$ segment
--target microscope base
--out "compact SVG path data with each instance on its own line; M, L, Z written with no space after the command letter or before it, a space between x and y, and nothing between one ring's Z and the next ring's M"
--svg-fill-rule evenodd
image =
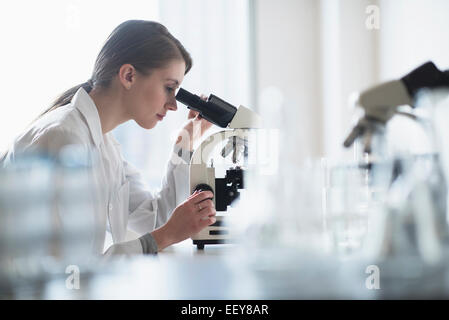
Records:
M206 240L193 240L193 244L196 245L198 250L203 250L205 245L216 244L222 244L229 243L229 239L208 239Z

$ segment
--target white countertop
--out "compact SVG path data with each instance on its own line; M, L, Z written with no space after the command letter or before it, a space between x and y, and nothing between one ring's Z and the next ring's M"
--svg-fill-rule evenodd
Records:
M206 245L205 250L198 250L189 239L165 250L154 256L137 256L111 262L87 278L81 269L80 290L69 290L66 285L68 275L63 274L34 288L39 293L32 295L26 290L12 298L43 299L158 299L216 300L291 299L367 299L400 298L440 298L449 296L448 275L446 266L426 272L418 265L414 265L403 261L380 265L381 275L380 290L371 290L366 287L366 268L369 262L361 260L350 260L342 261L335 258L302 253L292 249L249 251L239 245ZM391 277L391 269L396 274Z

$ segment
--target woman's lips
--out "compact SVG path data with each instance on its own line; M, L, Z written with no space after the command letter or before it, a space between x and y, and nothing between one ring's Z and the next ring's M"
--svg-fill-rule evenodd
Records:
M163 118L166 116L164 115L157 114L157 116L160 121L164 119Z

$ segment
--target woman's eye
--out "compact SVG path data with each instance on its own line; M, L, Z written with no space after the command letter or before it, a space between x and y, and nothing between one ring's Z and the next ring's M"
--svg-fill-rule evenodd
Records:
M167 92L170 93L174 92L175 90L175 89L170 87L166 87Z

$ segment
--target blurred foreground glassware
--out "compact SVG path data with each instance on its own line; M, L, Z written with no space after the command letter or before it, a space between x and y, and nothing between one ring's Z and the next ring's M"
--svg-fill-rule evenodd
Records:
M447 146L442 144L442 140L441 119L435 118L435 112L441 101L448 100L449 95L447 90L441 91L431 91L423 90L417 100L418 111L416 119L426 137L427 145L424 153L396 153L394 160L394 174L384 210L373 223L375 231L372 233L367 251L374 258L381 260L405 258L427 265L436 265L444 261L449 248L449 231L447 219L447 174L443 173L447 165ZM444 107L449 108L447 101ZM447 117L444 122L447 126Z
M0 285L3 290L10 291L27 281L42 281L41 275L43 259L47 257L51 249L51 244L53 239L51 211L51 203L53 195L52 174L53 165L51 160L45 156L35 155L29 155L18 158L14 165L0 171L0 256L0 280Z
M388 194L384 212L377 217L376 223L372 222L375 231L372 235L371 251L378 259L392 258L396 256L415 257L431 264L438 262L441 257L441 233L444 229L446 222L442 220L442 212L446 213L446 196L447 190L446 183L438 164L434 157L413 157L396 160L395 165L400 167L400 174L392 184Z
M324 172L321 160L310 160L302 166L293 167L288 166L280 167L276 174L268 175L261 175L254 172L248 172L248 186L244 197L239 203L241 214L245 214L245 230L241 233L243 245L248 246L248 251L256 252L261 250L265 252L285 250L289 250L299 253L307 253L319 255L324 254L325 249L323 205L324 195Z
M59 277L66 279L66 268L71 264L88 273L95 259L93 252L93 243L97 228L94 212L95 196L91 175L92 159L83 149L77 146L67 146L56 156L40 153L27 153L16 156L15 160L0 170L0 295L15 298L28 297L34 294L33 290L39 292L43 284L51 278Z
M448 258L449 256L449 189L447 185L449 178L449 149L447 143L449 140L449 128L448 124L449 120L449 90L445 89L446 90L428 91L423 93L418 101L419 104L423 107L431 110L431 127L436 153L438 157L439 168L446 182L446 212L439 219L441 222L441 226L446 228L443 234L444 253Z
M326 177L325 196L324 203L326 231L330 245L331 251L337 254L350 254L359 251L363 248L365 238L368 232L370 217L377 214L381 209L391 181L391 163L384 161L380 162L342 161L331 160L327 159L325 163Z

